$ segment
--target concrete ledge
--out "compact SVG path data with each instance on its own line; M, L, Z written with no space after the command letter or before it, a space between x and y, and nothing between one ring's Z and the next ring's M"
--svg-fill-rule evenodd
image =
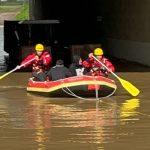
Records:
M106 52L113 56L113 57L120 58L131 61L140 63L145 65L150 66L150 43L143 42L131 41L126 40L112 39L108 39L108 50Z

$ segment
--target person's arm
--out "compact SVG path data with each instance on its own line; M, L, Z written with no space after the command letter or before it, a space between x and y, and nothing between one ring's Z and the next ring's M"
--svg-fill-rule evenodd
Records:
M106 65L109 69L110 70L113 72L115 72L115 68L113 64L112 64L107 58L105 63Z
M52 63L52 59L51 55L47 52L45 52L43 58L42 57L43 63L43 64L47 66L51 64Z
M92 63L94 60L92 56L93 56L93 53L89 53L88 58L82 62L82 66L86 68L91 68L92 67Z
M21 62L21 65L24 64L29 61L35 57L35 54L32 54L28 56ZM30 62L23 66L23 67L27 67L32 64L34 60Z
M49 80L53 80L52 79L51 69L47 72L46 76L47 76Z
M87 68L91 68L92 66L91 67L91 62L89 58L85 60L82 62L83 67Z
M69 70L69 69L65 67L65 73L66 77L71 77L72 75L72 74Z

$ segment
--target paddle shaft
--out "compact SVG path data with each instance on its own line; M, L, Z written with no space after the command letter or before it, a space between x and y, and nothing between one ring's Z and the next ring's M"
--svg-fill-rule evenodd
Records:
M35 61L35 57L25 63L19 66L20 68L33 61L34 59Z
M17 67L15 68L1 76L0 75L0 79L4 78L5 77L11 73L17 70L19 68ZM19 66L20 68L33 61L34 59L35 61L35 56L34 58Z
M91 56L97 61L110 72L119 80L120 80L120 77L117 75L112 71L104 64L94 56Z

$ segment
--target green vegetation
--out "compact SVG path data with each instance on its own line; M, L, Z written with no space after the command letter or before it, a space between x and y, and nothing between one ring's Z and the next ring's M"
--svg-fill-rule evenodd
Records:
M23 4L20 11L15 18L17 20L28 20L29 18L29 5L30 4L26 3L24 4Z

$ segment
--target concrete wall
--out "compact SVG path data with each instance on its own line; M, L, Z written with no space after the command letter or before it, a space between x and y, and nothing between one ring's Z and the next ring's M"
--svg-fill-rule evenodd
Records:
M112 56L114 56L118 58L122 58L123 59L128 60L150 66L150 43L133 41L124 40L114 39L108 39L108 46L107 53L108 53Z
M137 0L110 0L102 1L98 0L98 2L102 5L97 7L102 8L103 5L103 11L99 13L102 14L103 22L103 28L107 42L107 48L108 46L107 53L109 53L110 52L113 56L130 60L144 64L150 66L150 57L149 59L150 53L150 1L148 0L141 0L143 1Z
M40 0L29 0L29 16L31 20L38 20L42 19L43 15L42 5L42 1Z
M8 54L4 51L4 42L3 42L4 41L4 34L3 33L4 32L4 29L3 26L0 26L0 64L3 64L5 60L4 60L4 56L8 56ZM0 67L1 68L1 67ZM1 70L1 69L0 70Z

